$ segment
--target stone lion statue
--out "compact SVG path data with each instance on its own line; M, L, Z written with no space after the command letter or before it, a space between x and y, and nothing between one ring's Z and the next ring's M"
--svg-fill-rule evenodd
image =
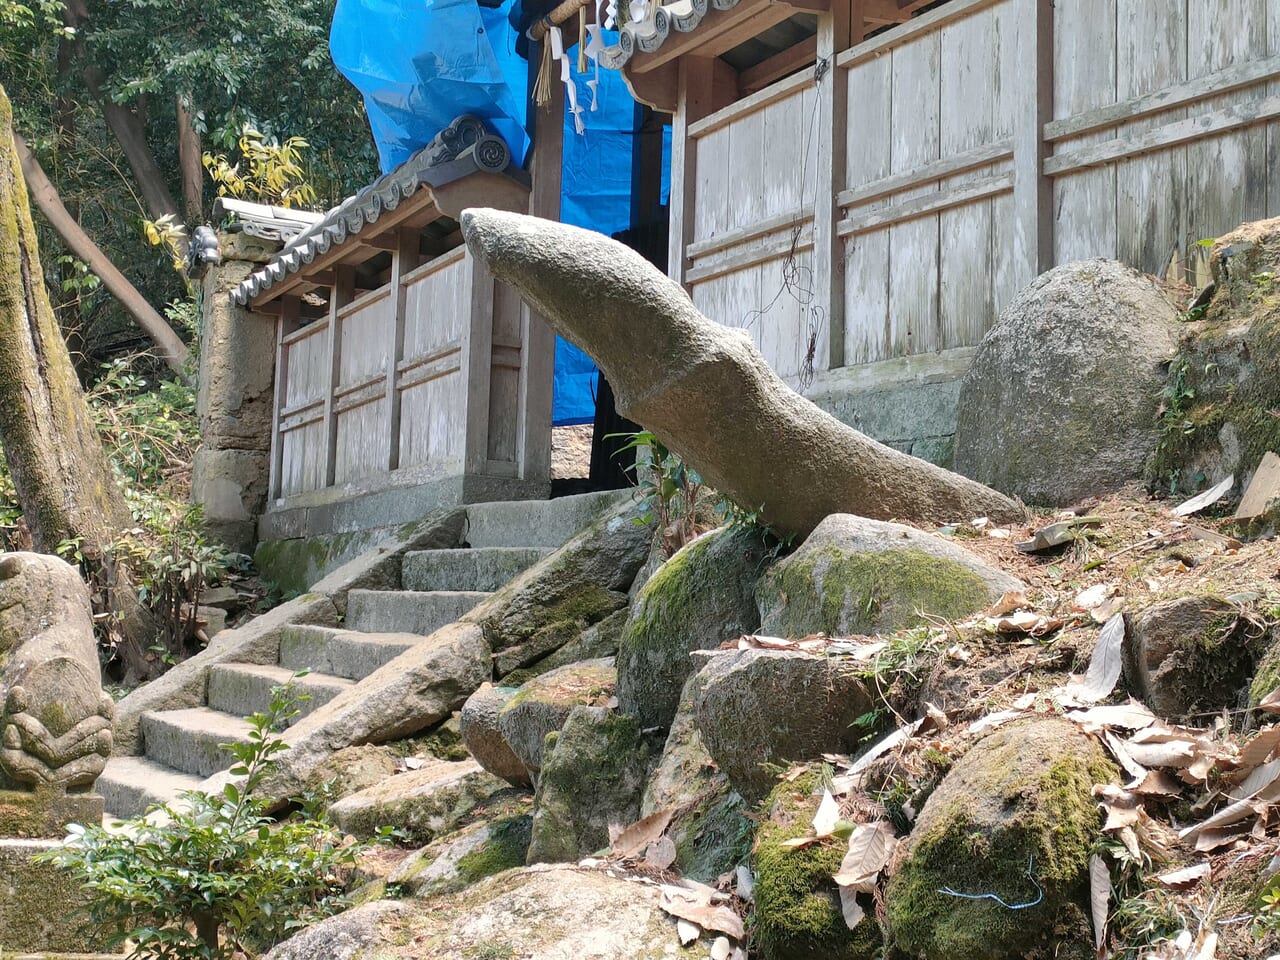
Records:
M74 568L54 556L20 552L0 554L0 789L33 789L44 786L78 789L89 789L100 774L112 749L113 700L101 688L100 671L87 588Z

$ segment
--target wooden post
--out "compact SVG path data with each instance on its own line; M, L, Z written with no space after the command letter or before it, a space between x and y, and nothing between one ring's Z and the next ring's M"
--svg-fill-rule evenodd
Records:
M403 356L407 292L402 278L419 264L420 231L401 227L396 236L397 247L393 255L390 280L393 311L391 341L387 366L386 401L388 429L387 471L393 471L399 467L400 449L401 397L398 368Z
M1017 265L1017 289L1023 287L1040 273L1052 266L1054 255L1051 179L1044 175L1043 163L1049 149L1044 137L1044 126L1053 116L1053 26L1054 8L1050 0L1013 0L1013 10L1018 27L1019 63L1026 65L1029 80L1014 131L1014 183L1015 249L1001 252Z
M276 327L276 343L274 385L274 402L270 442L269 481L269 501L280 498L282 491L283 445L280 433L281 413L286 403L289 373L289 362L288 351L284 343L284 338L299 327L300 300L296 297L284 297L281 301Z
M674 280L684 286L687 262L685 252L693 237L696 185L696 142L688 136L689 126L714 111L713 75L713 58L685 56L679 60L678 101L672 124L671 190L668 274Z
M468 254L466 259L469 269L469 295L470 313L465 340L462 347L461 372L465 378L465 435L463 447L463 469L465 476L485 474L487 461L494 311L494 280L485 265Z
M851 34L851 0L832 0L830 11L819 15L815 74L818 100L818 145L816 171L814 225L815 306L824 309L825 351L822 344L823 332L819 332L818 348L815 354L815 372L844 366L844 245L836 230L840 212L834 197L844 188L846 180L845 161L847 110L847 81L845 72L836 67L835 56L849 46Z
M543 319L525 303L522 307L521 332L522 359L519 389L519 424L517 442L517 461L522 479L549 479L550 471L555 336ZM565 91L557 76L552 85L552 101L544 108L531 111L534 142L531 170L530 214L559 221L561 200L565 101ZM541 52L530 46L530 90Z
M335 281L331 290L329 310L330 337L329 342L330 374L324 404L325 444L324 453L325 477L323 487L333 487L336 477L337 416L335 410L335 395L340 384L340 374L342 327L339 311L354 298L355 269L347 265L339 265L335 271Z

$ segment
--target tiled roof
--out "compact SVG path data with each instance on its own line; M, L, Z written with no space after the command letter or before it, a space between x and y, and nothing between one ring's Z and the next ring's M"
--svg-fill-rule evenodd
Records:
M232 301L244 305L332 249L355 237L424 186L441 186L476 172L500 173L511 172L511 153L505 142L491 132L479 118L466 114L456 119L428 144L392 171L367 186L290 239L287 245L264 267L251 275L231 292Z
M324 218L324 213L286 208L220 196L214 203L213 219L216 223L227 217L234 217L239 229L250 236L271 240L288 241Z
M737 6L740 0L676 0L659 6L652 20L638 24L624 24L620 30L618 43L603 50L600 55L601 66L618 71L638 52L651 53L660 48L672 31L683 33L693 32L712 9L727 10Z

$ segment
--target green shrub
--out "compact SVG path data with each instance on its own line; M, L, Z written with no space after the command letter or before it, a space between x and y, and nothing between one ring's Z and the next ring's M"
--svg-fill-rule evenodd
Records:
M110 828L94 825L72 827L66 844L41 856L71 874L90 895L90 918L110 931L118 944L129 941L138 960L222 960L238 954L253 956L284 939L297 929L346 907L344 888L358 857L368 846L349 843L316 809L304 807L303 815L277 823L268 816L268 801L259 792L279 753L289 748L274 732L296 713L297 700L289 686L275 688L269 712L252 715L248 742L224 745L237 758L232 773L242 778L239 784L226 784L221 794L186 793L182 801Z

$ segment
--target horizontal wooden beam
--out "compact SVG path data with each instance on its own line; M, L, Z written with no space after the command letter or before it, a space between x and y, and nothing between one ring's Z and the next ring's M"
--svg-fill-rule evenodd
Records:
M813 220L812 208L792 210L754 223L748 226L689 244L686 248L686 256L690 259L703 258L721 251L808 221Z
M817 48L817 35L805 39L757 64L740 72L738 82L740 90L743 94L753 93L780 79L816 62Z
M812 249L814 242L813 222L808 221L799 226L800 233L794 242L790 233L779 236L771 242L739 251L705 265L693 268L686 272L685 281L691 285L745 269L758 264L782 258L793 252L798 252Z
M812 76L802 73L787 77L761 90L720 109L708 116L688 126L688 136L692 139L696 139L729 124L738 118L758 111L769 105L792 95L802 88L813 83Z
M1044 129L1044 139L1053 142L1094 132L1274 79L1280 78L1280 56L1238 64L1230 68L1152 93L1048 123Z
M742 0L738 5L728 10L710 9L696 29L686 33L671 31L657 49L651 52L636 52L624 66L625 73L635 75L644 74L687 55L717 56L762 33L796 13L828 8L830 0L796 0L804 6L798 8L785 0Z
M1130 138L1121 137L1047 157L1043 164L1043 172L1049 176L1062 176L1079 170L1157 151L1257 124L1280 116L1280 97L1269 97L1264 99L1233 105L1224 109L1174 122Z
M837 204L842 207L860 204L984 166L1004 161L1013 156L1012 141L1004 140L988 144L923 165L915 169L880 179L858 187L844 190L837 195Z
M940 29L945 26L973 15L988 7L1009 0L952 0L947 3L886 32L852 47L837 56L837 66L847 69L905 43L922 34Z
M927 216L1012 191L1014 184L1013 173L1003 173L948 190L926 194L889 207L879 209L844 219L838 225L838 234L843 237L857 234Z

